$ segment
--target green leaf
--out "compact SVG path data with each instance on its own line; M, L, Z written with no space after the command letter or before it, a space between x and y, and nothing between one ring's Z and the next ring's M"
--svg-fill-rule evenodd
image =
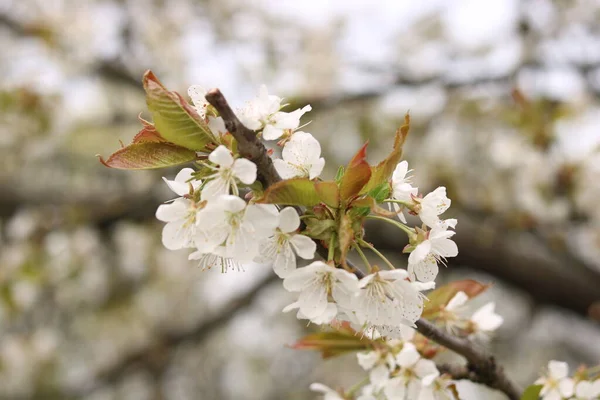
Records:
M522 396L520 400L538 400L543 386L541 385L532 385L528 387L527 387Z
M409 114L405 114L405 123L397 130L392 151L389 155L376 166L371 167L371 177L368 183L363 189L361 193L369 192L379 185L390 180L397 164L401 161L403 146L409 131L410 123L410 118Z
M215 139L205 121L199 116L194 108L178 93L167 90L151 71L147 71L144 75L143 80L143 85L146 92L146 99L148 107L152 115L156 129L164 139L177 145L196 151L207 151L207 145L215 142Z
M327 205L333 208L338 208L340 199L338 186L336 182L327 181L325 182L318 182L315 184L315 188L321 201Z
M158 142L158 143L167 141L159 134L154 125L149 122L145 120L140 116L139 119L143 126L143 128L134 137L132 142L133 144L138 143Z
M196 152L170 143L162 142L143 142L134 143L120 149L114 153L106 160L98 156L101 163L110 168L125 169L150 169L163 168L182 164L190 162L196 159Z
M353 352L367 349L371 347L372 341L365 336L358 334L350 329L341 329L341 330L330 332L321 332L308 335L296 342L291 348L300 349L316 350L321 352L323 358L331 358L349 352Z
M440 311L441 308L447 305L450 300L460 291L464 292L471 299L488 289L492 285L480 283L474 280L467 279L458 281L451 282L434 290L427 295L429 300L426 304L422 315L425 319L433 316Z
M334 180L339 184L340 183L345 171L344 166L340 166L338 169Z
M260 199L259 203L302 206L310 207L319 204L321 201L315 187L315 183L307 178L297 178L293 179L283 180L272 185L265 191L264 196Z
M342 201L346 201L357 195L369 181L371 176L371 168L366 160L366 150L368 142L362 146L349 163L340 182L340 196Z
M391 191L391 187L389 183L390 182L385 181L368 192L368 195L374 199L377 203L381 203L389 197Z
M325 240L329 240L331 235L336 229L336 222L330 219L320 220L315 218L311 218L304 221L308 227L301 233L314 239Z

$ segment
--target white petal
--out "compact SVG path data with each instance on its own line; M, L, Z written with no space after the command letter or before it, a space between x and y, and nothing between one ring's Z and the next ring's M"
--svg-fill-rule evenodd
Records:
M225 195L215 199L215 203L217 208L225 210L231 213L236 213L240 212L246 208L246 202L237 196L231 195Z
M162 231L162 242L165 247L170 250L175 250L183 248L187 244L188 240L187 236L188 232L184 227L185 221L181 220L167 223L164 227Z
M238 178L242 183L249 185L255 182L257 175L257 169L256 164L251 161L244 158L236 159L233 164L232 169L234 176Z
M564 362L561 362L553 360L549 362L548 367L549 373L552 378L556 379L560 379L564 378L568 376L568 364Z
M446 257L456 257L458 254L458 248L455 242L449 239L442 239L433 241L432 246L432 251L441 256Z
M294 166L283 160L279 159L273 159L273 163L276 170L282 179L289 179L297 177L303 177L304 172L300 169Z
M290 140L286 144L282 152L282 158L289 163L299 165L306 165L311 164L320 158L321 148L320 143L309 133L303 132L295 132Z
M452 298L448 303L445 308L446 308L446 310L454 311L455 310L459 307L465 304L469 299L469 298L465 292L461 291L458 291Z
M291 292L296 292L300 291L310 283L314 278L315 273L313 269L310 269L307 267L297 269L291 273L284 279L283 284L285 289Z
M182 219L187 215L191 203L192 202L186 199L178 199L169 204L163 204L159 206L156 212L156 216L158 220L165 222L170 222Z
M279 224L278 226L281 231L285 233L290 233L296 231L300 225L300 219L298 214L296 210L292 207L285 207L279 214Z
M493 331L497 329L503 322L503 318L499 315L494 312L495 304L494 302L490 302L482 307L474 313L471 319L481 330L486 331ZM562 372L559 366L556 372Z
M379 365L371 370L369 376L371 384L375 386L378 389L382 389L389 379L390 372L385 365Z
M225 125L224 121L221 117L217 117L209 116L208 121L209 119L208 125L212 133L217 137L223 134L227 133L227 129Z
M572 379L568 378L563 378L559 383L559 390L562 396L566 398L567 398L571 397L574 393L574 382Z
M244 224L251 224L252 228L255 232L257 236L255 239L259 240L263 237L271 236L274 232L279 222L279 214L275 205L269 204L252 204L247 207L244 217Z
M379 353L376 351L371 351L369 352L365 352L357 353L357 357L359 365L365 370L369 370L373 368L380 357Z
M430 255L423 260L415 264L408 263L408 271L413 282L415 278L422 282L431 282L435 280L439 271L439 268L436 261L434 257Z
M294 249L297 255L304 259L308 260L313 259L316 251L316 243L310 238L306 236L298 234L296 234L291 237L290 242Z
M409 263L414 264L418 263L424 260L431 251L431 241L426 240L421 243L410 253L409 258Z
M273 270L279 277L283 279L290 275L290 273L296 269L296 258L289 244L282 247L278 253L277 253L273 262Z
M314 162L311 166L309 172L309 179L314 179L318 177L322 172L324 168L325 163L325 159L324 158L320 158Z
M328 302L327 301L327 292L324 286L319 284L314 284L306 288L301 292L298 300L301 312L309 319L317 318L326 311Z
M399 366L404 368L411 367L417 363L421 357L413 343L408 342L404 344L402 350L397 354L396 358L396 362Z
M229 182L225 180L220 177L216 177L205 184L202 190L201 195L201 200L209 200L214 199L222 195L228 195L230 188Z
M438 376L439 376L439 372L434 362L430 360L426 359L420 359L416 364L414 370L418 377L422 379L426 377L433 377L433 379Z
M225 146L221 145L216 148L216 149L212 151L208 158L211 162L225 168L228 168L232 166L234 161L233 157L228 149Z
M277 128L272 125L266 125L264 129L263 130L262 135L264 140L275 140L280 138L283 134L283 129L281 129Z
M188 88L188 94L192 101L199 115L203 118L205 118L206 112L206 107L208 103L205 98L206 90L202 86L198 85L193 85Z

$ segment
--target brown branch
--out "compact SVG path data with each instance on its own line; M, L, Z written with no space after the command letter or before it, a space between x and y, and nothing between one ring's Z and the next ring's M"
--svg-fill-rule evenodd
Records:
M258 173L258 179L265 189L269 186L281 180L263 143L257 137L255 132L245 127L237 117L229 105L227 101L219 89L212 89L206 94L205 98L219 113L223 119L228 130L238 142L238 150L242 156L252 161L256 164Z
M468 362L466 370L469 373L458 374L459 368L452 366L454 372L463 379L468 379L474 382L480 383L503 392L507 395L510 400L519 400L522 392L505 374L503 368L496 363L494 356L483 349L478 348L476 344L467 339L454 336L439 328L432 323L422 318L416 322L418 332L439 344L461 355L466 358Z
M482 350L476 348L475 344L468 340L453 336L441 330L427 320L419 319L416 324L419 332L430 339L449 349L454 351L466 358L477 382L481 383L504 392L512 400L518 400L520 396L520 391L504 374L503 369L495 363L494 357ZM258 175L262 177L262 181L265 188L281 179L277 173L263 144L257 137L255 132L244 126L235 115L222 94L218 89L211 89L206 96L207 101L215 107L225 122L225 125L238 142L238 149L242 155L257 163ZM349 266L354 270L359 278L363 276L362 272L348 261ZM326 257L326 249L321 245L318 250L321 255Z

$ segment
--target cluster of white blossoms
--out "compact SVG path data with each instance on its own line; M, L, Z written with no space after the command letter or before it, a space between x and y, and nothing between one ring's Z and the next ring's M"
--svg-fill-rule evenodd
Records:
M483 340L489 339L490 335L498 329L504 321L503 317L495 312L495 302L489 302L474 312L470 316L466 305L469 298L465 292L459 291L442 309L436 319L436 322L442 323L451 333L460 334L474 339Z
M258 173L256 164L233 153L223 120L208 106L201 88L193 85L188 92L198 113L207 123L217 144L209 155L197 161L197 170L184 167L173 180L164 180L178 198L159 206L156 217L166 223L162 233L163 244L169 249L193 248L190 259L197 260L203 269L217 267L224 271L252 262L271 264L286 290L297 294L297 299L283 311L297 310L297 317L319 325L345 323L364 335L386 339L388 351L375 350L368 354L359 354L359 361L370 377L370 383L362 388L361 400L376 399L433 398L448 391L450 381L442 377L432 361L422 358L407 334L422 315L426 298L423 292L434 288L439 264L459 253L452 239L457 220L439 218L451 205L443 186L423 196L412 184L407 162L399 162L389 180L364 193L358 186L351 195L335 204L325 201L314 208L289 207L285 202L267 205L255 183ZM237 112L239 119L264 140L278 140L277 144L282 147L281 158L273 157L273 165L283 180L299 178L317 184L325 163L319 142L309 133L301 131L300 118L311 106L289 112L282 111L282 98L269 94L263 85L258 96ZM383 220L401 229L408 237L409 243L403 251L409 253L407 269L397 268L362 237L362 225L368 217ZM483 310L479 319L474 314L471 324L479 326L472 331L492 331L499 323L489 323L490 310ZM319 239L330 255L325 261L315 261L298 269L296 259L313 260ZM366 272L345 266L345 253L354 249L364 261ZM340 237L343 231L342 219L350 220L349 224L360 224L361 228L351 228L353 238L343 251ZM387 270L370 263L360 248L367 248L380 257ZM408 226L404 210L420 219L419 226ZM336 178L336 182L323 182L335 186L336 196L341 196L343 179ZM390 212L375 204L388 203ZM359 198L372 201L352 205ZM350 188L356 179L350 175ZM323 229L308 229L311 224ZM370 204L365 214L363 204Z
M564 400L568 399L579 400L596 400L600 399L600 378L598 375L599 369L595 368L588 370L579 370L574 378L569 377L569 369L567 363L553 360L549 362L545 375L538 379L535 384L541 386L540 396L542 400Z

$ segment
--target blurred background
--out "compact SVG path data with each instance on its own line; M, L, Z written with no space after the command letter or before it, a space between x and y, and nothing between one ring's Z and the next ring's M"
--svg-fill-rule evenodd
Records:
M595 366L600 358L600 0L491 0L367 1L185 0L0 0L0 399L313 399L307 387L312 382L349 386L363 378L353 356L323 362L317 354L293 350L286 346L313 329L280 310L292 300L268 267L251 265L241 272L202 271L181 252L166 251L159 242L162 225L153 217L158 204L172 197L160 177L173 177L177 171L131 172L104 168L95 154L108 155L139 131L138 113L148 117L140 78L150 68L168 87L184 93L191 83L220 88L236 107L254 96L262 83L294 105L312 104L313 110L302 121L314 120L306 129L321 141L327 162L324 178L329 178L369 138L369 160L376 162L385 156L406 111L411 110L412 127L404 155L414 169L415 183L424 193L440 185L447 186L453 207L445 215L459 217L456 240L461 254L441 271L438 283L467 277L494 284L480 301L495 300L505 323L489 346L519 385L531 384L550 358ZM403 238L381 226L370 225L368 239L403 266ZM458 387L465 398L502 398L466 382Z

